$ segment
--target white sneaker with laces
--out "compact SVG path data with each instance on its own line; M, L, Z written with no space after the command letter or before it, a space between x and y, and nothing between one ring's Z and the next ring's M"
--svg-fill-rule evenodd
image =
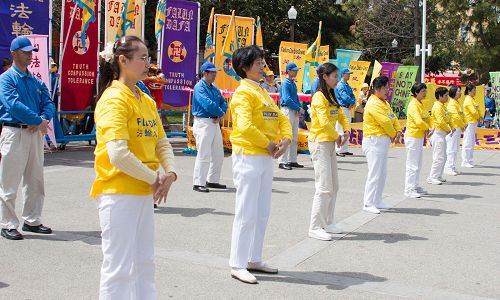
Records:
M267 264L263 262L249 262L247 268L248 271L259 272L265 273L274 274L278 273L278 268L270 266Z
M235 268L231 269L231 275L232 277L245 283L254 284L258 283L257 282L257 278L245 269L233 269Z
M415 190L411 190L406 192L405 193L404 195L409 198L420 198L423 196Z
M323 229L321 228L313 230L309 230L309 237L324 241L328 241L332 240L332 236Z
M335 225L336 224L331 224L324 228L327 233L336 234L342 234L343 232L343 230Z
M374 206L364 206L363 210L367 212L376 214L380 214L380 210L378 209Z
M443 183L439 180L434 178L428 178L427 181L427 183L435 185L440 185Z
M447 180L442 177L440 177L437 179L443 183L447 182Z
M388 209L392 208L392 206L388 204L384 203L386 202L382 202L376 205L377 210L378 209Z
M447 175L456 176L458 175L458 172L454 170L446 170L443 172Z
M469 163L462 163L462 167L469 168L474 168L474 165Z

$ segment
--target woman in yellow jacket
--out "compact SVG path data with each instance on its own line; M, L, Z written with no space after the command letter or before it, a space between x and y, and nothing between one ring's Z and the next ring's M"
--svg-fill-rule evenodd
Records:
M433 150L433 159L430 173L427 182L430 184L440 184L447 181L442 178L444 166L446 159L446 136L451 135L453 132L450 121L449 115L445 107L448 100L448 89L442 87L438 87L435 92L435 96L436 100L433 105L431 112L431 123L434 130L430 139Z
M407 116L406 129L404 139L407 155L406 164L405 188L404 193L406 197L415 198L420 198L422 195L428 193L419 186L420 173L422 162L422 156L424 139L428 134L430 123L430 117L428 111L425 110L422 101L426 96L427 92L425 83L417 83L412 86L411 90L412 96L407 108Z
M472 83L467 83L465 91L465 98L463 102L463 109L464 115L467 125L464 133L462 151L462 167L470 168L474 167L473 157L474 147L476 140L476 130L478 123L482 121L482 115L479 109L479 105L474 98L476 94L476 88Z
M101 268L100 299L156 299L156 293L154 275L154 229L153 200L157 203L165 200L171 185L177 178L174 168L172 148L167 139L154 101L136 86L137 82L146 78L149 67L148 49L142 40L133 36L125 36L113 43L109 43L100 55L102 59L100 82L104 92L100 95L95 112L96 133L97 145L95 151L95 177L90 196L97 199L102 241L103 262ZM160 164L166 173L160 176L158 172Z
M281 156L286 150L292 138L292 129L288 118L284 115L259 82L263 73L263 61L264 53L256 46L248 46L235 51L232 57L233 68L242 79L239 86L233 95L230 104L233 126L230 140L232 144L233 180L236 188L235 215L232 232L230 260L231 272L232 277L246 283L257 283L256 278L248 271L255 271L269 273L277 273L279 269L269 266L263 262L262 255L264 237L270 210L274 164L272 159Z
M451 127L453 131L451 135L446 135L446 147L447 157L444 172L446 174L454 176L458 175L459 173L456 167L456 163L458 152L460 145L460 141L461 135L464 131L467 126L464 116L462 108L460 104L459 99L461 96L461 92L460 87L456 86L452 86L449 91L449 96L450 98L447 105L447 110L450 117Z
M387 175L387 159L388 149L391 142L399 143L401 138L401 128L398 120L395 116L387 100L388 87L389 79L385 76L381 76L374 79L373 84L373 93L369 98L365 107L363 125L363 132L362 149L367 159L368 171L364 195L364 210L371 213L380 213L380 209L386 209L391 207L382 201L383 192Z
M330 63L326 63L318 67L319 89L313 96L311 102L311 126L309 133L308 142L315 173L315 192L312 206L310 227L309 228L309 236L316 239L323 240L332 240L331 233L336 234L342 233L341 229L335 226L334 222L334 211L339 185L335 143L339 135L336 129L337 119L344 129L343 139L348 139L350 135L349 123L338 103L334 95L331 91L335 88L338 81L338 68L334 65Z

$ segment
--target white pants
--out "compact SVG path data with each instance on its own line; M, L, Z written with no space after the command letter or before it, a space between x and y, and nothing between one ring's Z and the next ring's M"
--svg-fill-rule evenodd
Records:
M285 152L279 159L279 163L292 163L297 162L298 135L299 116L297 116L297 111L293 110L288 107L281 107L281 111L286 115L290 122L292 127L292 140L288 148Z
M461 132L462 134L461 128L456 128L455 132L451 135L447 135L446 138L446 153L447 157L446 160L445 169L449 171L456 171L456 163L460 142Z
M476 133L477 123L469 123L464 133L463 143L462 148L462 165L466 163L472 164L473 166L473 156L474 148L476 140Z
M337 162L335 148L335 142L315 142L309 141L309 148L315 172L315 192L312 206L311 215L310 230L314 230L324 228L333 223L334 217L334 211L337 195L339 188Z
M345 107L341 107L342 110L347 119L349 124L351 124L352 117L351 115L351 111L350 109ZM336 151L337 153L341 153L348 152L349 149L348 144L349 146L349 142L346 142L345 144L340 147L336 147ZM336 124L336 129L340 136L344 136L344 129L341 124L337 121Z
M406 158L406 165L405 188L405 192L409 192L419 187L420 174L422 162L423 144L424 138L416 138L405 136L404 140L405 144L407 157Z
M387 158L390 142L390 138L386 136L379 137L375 136L372 136L363 138L362 143L362 149L367 159L368 169L367 179L365 184L364 201L364 206L375 206L381 203L387 174Z
M274 165L271 156L255 155L247 155L232 153L234 187L236 187L235 216L232 231L232 235L230 259L229 263L231 267L241 269L247 267L248 262L262 262L263 242L269 216L271 203L272 187Z
M22 178L22 190L24 201L22 216L24 220L28 225L37 226L42 224L41 216L44 200L44 180L43 167L44 159L42 135L40 131L33 133L26 129L4 126L1 133L0 142L1 159L0 162L0 202L1 216L0 227L8 229L16 229L19 225L19 221L16 215L15 208L15 204L17 196L17 191Z
M214 123L212 118L201 118L195 117L193 125L193 133L196 140L197 154L195 162L193 178L193 185L205 186L207 181L211 183L219 183L221 175L222 166L224 158L223 144L221 130L219 123Z
M156 299L154 253L154 228L153 201L151 195L142 196L107 194L97 196L102 242L103 261L101 270L100 291L99 300L145 300Z
M445 163L446 161L446 139L447 133L441 130L434 130L434 132L430 139L431 139L431 143L433 150L433 159L431 169L429 176L430 179L435 179L437 180L442 177Z

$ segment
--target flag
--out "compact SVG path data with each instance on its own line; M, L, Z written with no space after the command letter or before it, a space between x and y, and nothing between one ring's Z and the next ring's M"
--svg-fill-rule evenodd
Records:
M311 64L311 66L317 66L320 54L320 50L321 34L322 21L320 21L319 24L317 37L316 39L306 52L306 62L312 63Z
M256 25L256 30L255 45L261 49L262 50L264 50L263 44L262 31L260 18L258 15ZM264 73L266 73L271 70L269 68L269 67L265 61L265 59L263 59L264 67Z
M126 35L126 33L127 29L131 27L134 23L135 13L136 0L125 0L124 7L120 20L117 33L116 35L116 39L118 39Z
M155 34L158 44L160 39L160 38L163 28L165 24L166 14L166 0L158 0L157 9L156 7L155 27Z
M380 76L382 68L382 64L376 60L375 60L373 69L370 83L370 87L372 85L373 81L375 78Z
M232 13L227 35L226 35L222 49L222 54L225 58L224 65L224 71L230 76L235 77L239 82L240 78L236 73L232 67L232 61L231 63L232 56L234 51L239 48L239 43L236 35L235 12L233 9Z
M209 20L207 29L205 46L203 63L208 62L213 62L213 60L215 56L215 45L213 41L213 37L212 33L213 27L214 12L214 8L212 8Z
M96 18L95 19L96 11L95 12L96 5L95 0L74 0L75 5L76 5L82 9L82 15L81 19L82 23L81 30L81 41L82 47L85 47L86 34L86 30L87 30L91 22L95 22Z

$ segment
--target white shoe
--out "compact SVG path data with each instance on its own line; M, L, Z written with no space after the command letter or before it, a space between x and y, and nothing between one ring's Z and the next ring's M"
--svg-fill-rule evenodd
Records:
M383 202L382 202L377 205L376 206L377 209L388 209L392 208L392 206L387 204Z
M423 196L423 195L427 195L429 194L428 191L424 190L422 187L416 187L416 189L415 190L420 194Z
M427 183L435 185L441 185L442 183L443 182L439 180L434 178L428 178L427 181Z
M446 170L443 172L447 175L456 176L459 174L457 171L453 170Z
M363 210L367 212L376 214L380 214L380 210L378 209L374 206L364 206Z
M327 233L336 234L342 234L344 231L340 228L335 225L335 224L331 224L324 228Z
M324 241L328 241L332 240L332 236L324 230L325 229L319 228L321 229L309 230L309 237Z
M404 195L409 198L420 198L423 196L415 190L410 190L412 191L405 192Z
M438 180L443 183L447 182L447 180L442 177L439 177Z
M469 163L462 163L462 167L469 168L474 168L474 165Z
M245 269L232 269L231 271L231 275L232 277L245 283L254 284L258 283L257 282L257 278Z
M259 272L273 274L277 274L278 272L278 268L274 267L272 267L263 262L249 262L247 268L248 271Z

